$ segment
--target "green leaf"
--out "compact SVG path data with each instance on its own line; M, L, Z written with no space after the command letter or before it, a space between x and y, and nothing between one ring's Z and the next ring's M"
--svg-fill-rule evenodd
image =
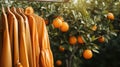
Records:
M95 49L92 49L93 52L98 53L99 53L99 51Z
M96 39L94 34L91 38L91 41L97 40Z
M68 46L68 49L71 53L73 49L72 46Z
M111 32L109 33L115 36L117 36L117 33L113 32Z

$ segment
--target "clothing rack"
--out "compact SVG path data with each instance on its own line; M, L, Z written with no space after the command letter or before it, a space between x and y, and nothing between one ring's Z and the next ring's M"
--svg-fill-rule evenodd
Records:
M20 65L20 67L22 66L25 67L40 67L38 66L47 67L54 67L53 58L52 52L50 46L48 34L45 23L43 18L33 12L35 11L31 8L33 7L28 7L25 9L29 8L29 10L28 10L24 10L27 12L23 12L22 9L24 8L18 8L17 7L17 12L15 7L13 7L9 8L9 4L7 7L3 4L2 3L2 8L1 13L2 11L1 18L3 23L0 24L6 23L3 25L2 25L4 28L3 27L1 32L4 33L0 35L2 36L2 35L4 36L0 38L2 40L3 38L3 42L0 43L0 45L3 44L0 47L3 50L0 50L0 67L9 67L7 66L11 67L15 66L15 67ZM32 12L34 13L29 14L29 11L31 9L33 10ZM6 56L9 59L5 59ZM44 63L41 61L45 61ZM11 19L11 16L13 18ZM10 21L12 20L13 20L14 21ZM47 55L45 55L46 53ZM44 57L46 56L46 58ZM39 37L40 36L42 37ZM25 44L22 44L23 43Z

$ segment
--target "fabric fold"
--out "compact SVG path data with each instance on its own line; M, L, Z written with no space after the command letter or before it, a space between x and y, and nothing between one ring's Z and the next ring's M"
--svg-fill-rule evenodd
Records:
M40 53L39 58L40 66L43 67L54 67L53 56L50 46L49 38L47 30L44 19L39 16L35 14L33 15L36 21L37 25L38 32L39 36L38 34L39 39L38 37L39 41Z
M38 38L35 37L38 35L36 30L36 26L34 17L30 15L27 15L29 23L30 31L31 37L32 47L33 59L33 66L36 67L36 45L40 43L38 43Z
M28 21L28 19L24 13L23 14L22 8L17 8L17 12L22 16L24 20L25 30L26 42L27 50L29 63L30 67L33 67L33 61L32 52L32 48L31 39L29 26Z
M9 7L7 7L7 10L8 22L10 30L10 35L11 35L10 39L13 39L11 41L11 45L12 49L11 47L12 54L13 58L12 56L13 60L13 66L16 66L17 63L19 63L19 50L18 37L18 22L14 14L11 12ZM11 32L12 32L12 33L11 34Z
M19 14L17 12L14 6L13 8L12 6L11 10L15 15L18 21L18 26L19 32L18 37L19 35L19 50L20 62L23 66L24 67L29 67L28 56L26 43L25 34L25 28L24 21L23 17Z

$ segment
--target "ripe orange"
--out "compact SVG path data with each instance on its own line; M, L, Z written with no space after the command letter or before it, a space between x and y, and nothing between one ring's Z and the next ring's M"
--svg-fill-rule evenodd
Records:
M97 26L95 24L92 28L93 31L96 31L97 30Z
M69 30L69 26L67 22L63 22L61 27L60 28L61 31L63 32L67 32Z
M108 19L110 20L114 20L114 14L112 13L108 13L107 16Z
M90 49L86 49L85 51L84 49L83 56L85 59L91 59L93 55L92 51Z
M83 36L78 36L78 43L83 44L84 42L83 38L81 37Z
M62 21L59 19L57 18L53 20L53 23L52 23L55 28L60 28L62 24Z
M59 46L59 51L64 52L65 48L63 46Z
M29 6L29 8L28 6L25 10L25 14L27 15L35 13L34 12L33 8Z
M63 23L64 21L64 20L62 16L57 16L57 18L59 18Z
M104 43L105 42L105 38L102 36L101 35L98 39L98 40L100 43Z
M62 61L61 60L57 60L56 63L57 66L61 66L62 65Z
M77 38L74 36L70 36L69 38L69 42L71 45L75 45L77 42Z

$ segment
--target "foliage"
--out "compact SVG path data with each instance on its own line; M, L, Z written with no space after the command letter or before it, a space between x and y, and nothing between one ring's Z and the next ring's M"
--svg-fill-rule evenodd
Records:
M120 8L120 2L117 0L85 0L78 0L78 2L76 3L72 2L72 1L67 3L61 3L43 2L15 2L8 4L8 6L10 5L12 6L26 8L27 6L31 6L33 7L35 12L46 20L48 20L49 24L48 23L47 27L49 34L49 36L51 44L51 46L54 56L54 60L56 63L56 60L61 60L62 62L62 66L60 67L77 67L81 64L83 59L82 54L85 49L89 49L93 51L94 54L93 55L96 53L99 53L99 49L102 49L101 45L109 44L108 43L112 36L117 36L117 34L115 32L117 31L113 25L116 23L114 22L120 21L115 17L119 14ZM54 28L54 27L52 24L53 20L58 16L60 16L64 18L64 22L65 20L69 25L69 31L67 32L62 32L58 29ZM69 37L72 36L78 37L79 35L82 36L83 39L85 43L83 44L76 43L76 45L72 46L70 45L69 41ZM111 12L114 14L115 18L116 19L112 21L107 19L107 15L110 11ZM102 36L105 38L105 42L103 43L98 42L98 38L101 36ZM59 46L61 46L65 48L65 51L63 52L59 51ZM97 29L96 30L92 30L92 28L95 24L97 27ZM110 6L113 5L115 6ZM91 60L93 60L92 58ZM94 56L93 57L94 59Z

